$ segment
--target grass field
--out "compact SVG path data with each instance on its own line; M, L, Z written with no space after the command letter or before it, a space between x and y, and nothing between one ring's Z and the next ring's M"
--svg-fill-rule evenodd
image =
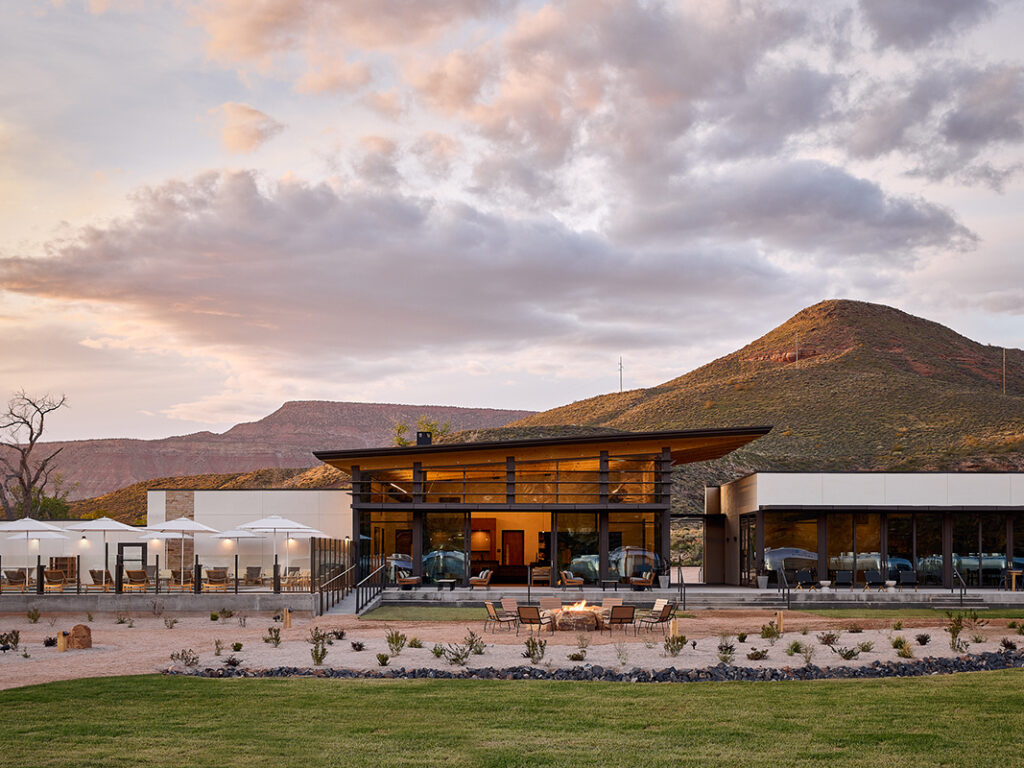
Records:
M0 764L14 766L323 766L502 766L629 766L731 766L823 766L850 768L1022 765L1019 736L1024 728L1024 672L1017 670L916 679L797 683L634 684L476 681L209 680L152 676L79 680L0 692Z
M943 622L946 617L946 611L937 609L912 609L906 608L898 609L845 608L841 609L826 609L804 610L803 612L830 618L878 618L895 620L909 618L928 618ZM977 611L979 617L985 619L1017 619L1024 618L1024 610L1004 609L986 609ZM971 609L955 610L954 613L967 611Z

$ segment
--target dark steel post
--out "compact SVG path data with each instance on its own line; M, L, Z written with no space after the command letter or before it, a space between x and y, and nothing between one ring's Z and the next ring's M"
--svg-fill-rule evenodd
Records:
M234 557L234 591L236 595L238 593L239 581L239 559L237 551Z
M119 552L115 560L115 566L116 570L114 576L115 594L121 594L123 590L123 579L122 575L123 563L123 555Z
M155 557L155 593L159 595L160 589L160 557L158 553Z
M76 554L76 594L81 594L81 571L80 567L81 563L81 556Z
M193 594L200 594L201 592L202 581L201 576L201 566L199 561L199 557L196 553L194 556L193 577Z
M273 568L273 576L272 580L273 584L273 591L276 595L281 593L280 573L278 559L278 555L275 553Z
M37 554L36 575L36 588L37 594L44 594L44 570L41 561L41 555Z

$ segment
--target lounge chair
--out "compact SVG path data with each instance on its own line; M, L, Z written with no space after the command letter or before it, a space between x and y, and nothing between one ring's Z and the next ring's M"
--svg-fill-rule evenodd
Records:
M489 569L482 570L478 576L469 578L469 585L471 590L475 587L483 587L489 590L489 586L493 571Z
M854 582L853 579L853 572L850 570L837 570L833 582L833 589L835 590L841 587L846 587L852 590Z
M630 578L629 583L633 590L638 591L649 590L653 589L654 577L654 570L648 570L639 576Z
M564 590L568 587L579 587L582 591L584 584L584 578L578 577L570 571L560 571L560 578L563 590Z
M63 571L51 569L45 569L43 573L44 585L44 592L63 592L65 581L65 577Z
M533 567L530 570L532 584L544 584L550 582L551 571L550 567L543 566L541 567Z
M26 591L28 583L24 570L15 570L4 570L4 577L3 590L16 590L22 592Z
M662 626L663 634L667 634L667 629L669 621L674 613L675 607L675 603L666 603L659 612L652 611L651 613L641 617L636 627L636 633L641 627L649 631L656 626Z
M191 569L180 570L176 569L171 569L172 578L168 588L169 590L190 591L193 589L193 575Z
M486 632L489 625L495 628L499 626L505 625L509 626L509 629L517 623L518 619L517 615L510 615L503 612L499 613L491 601L485 601L484 604L487 614L484 622L484 631Z
M501 610L499 613L501 613L518 617L517 604L517 600L512 598L504 598L500 600Z
M403 590L409 590L419 586L422 582L422 577L411 575L407 570L396 570L396 584Z
M615 606L619 606L623 604L623 598L619 597L610 597L608 598L604 598L601 603L601 609L609 609Z
M125 569L125 577L122 583L122 592L146 592L150 584L148 573L145 569Z
M904 586L913 586L915 592L918 591L918 580L915 571L898 571L898 588L901 592Z
M109 572L102 569L89 569L89 573L92 583L85 586L86 592L97 591L108 592L112 590L114 585L114 581L112 576Z
M611 605L608 618L604 621L604 625L612 632L615 626L622 626L625 632L626 627L635 625L635 606L631 605Z
M264 579L261 566L247 566L245 571L244 582L243 582L245 586L264 586Z
M227 568L211 568L205 570L205 576L203 580L202 589L203 592L227 592L228 580Z
M819 589L820 587L819 583L814 579L810 569L803 569L796 572L796 590L802 590L806 589L808 591Z
M885 589L885 581L879 570L870 570L865 572L865 580L864 591L867 591L873 588L880 592Z
M562 598L543 598L543 597L539 599L539 605L541 610L560 610L562 606Z
M518 606L516 630L517 635L521 626L529 626L531 629L535 626L541 628L546 625L554 632L554 624L553 619L549 616L542 616L540 609L535 606L523 606Z

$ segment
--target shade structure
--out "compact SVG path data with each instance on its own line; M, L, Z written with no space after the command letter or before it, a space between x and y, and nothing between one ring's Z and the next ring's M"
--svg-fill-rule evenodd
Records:
M7 532L11 533L24 534L25 538L26 570L26 579L28 579L29 559L29 541L33 533L39 534L44 533L61 533L62 529L51 524L31 518L26 517L17 520L0 523L0 532Z
M104 564L102 580L105 586L105 580L109 565L107 557L107 533L111 531L125 531L134 532L140 529L105 516L94 519L85 521L68 526L68 530L82 531L83 533L92 532L102 532L103 536L104 554Z
M268 517L240 525L238 529L272 532L274 540L274 551L276 557L277 553L276 545L278 532L289 534L299 534L308 531L310 536L324 535L311 526L276 515ZM289 555L288 548L286 545L286 570L289 562Z
M184 550L183 543L185 534L206 533L219 533L216 529L197 522L193 519L184 517L180 517L172 520L151 524L146 527L145 531L162 533L171 532L178 533L182 544L181 549L181 570L184 571Z
M29 535L29 539L46 539L50 540L61 539L68 539L69 537L60 533L49 531L41 531ZM9 540L21 540L24 535L16 533L8 537Z

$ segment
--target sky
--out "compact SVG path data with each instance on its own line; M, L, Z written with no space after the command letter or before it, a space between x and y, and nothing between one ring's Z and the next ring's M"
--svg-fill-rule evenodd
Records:
M620 356L625 389L656 385L735 350L819 300L846 298L884 303L942 323L982 343L1024 348L1024 48L1024 2L992 0L641 1L417 0L0 0L0 393L66 393L70 406L49 420L47 438L162 437L257 420L289 400L314 399L544 409L618 389Z

